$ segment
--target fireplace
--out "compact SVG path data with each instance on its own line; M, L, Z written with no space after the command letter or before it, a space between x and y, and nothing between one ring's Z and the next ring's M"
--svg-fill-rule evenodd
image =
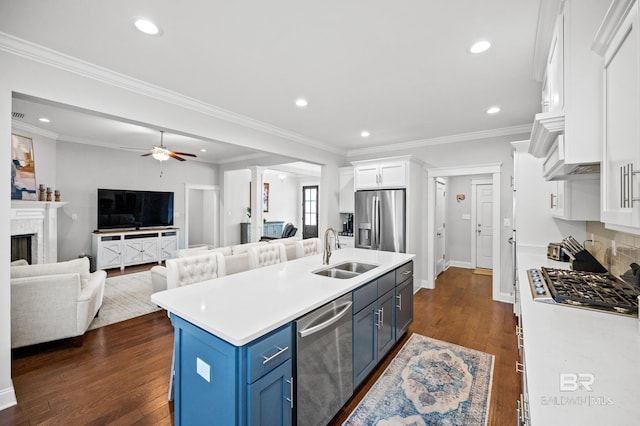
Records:
M32 242L36 234L27 234L25 235L11 235L11 261L19 260L22 259L26 260L29 264L32 264L35 257L33 252L35 247Z
M30 264L50 263L57 262L57 209L68 203L64 202L47 202L12 200L11 219L12 254L12 261L14 257L13 245L16 244L29 253L28 259ZM30 244L30 249L25 246ZM30 241L26 241L27 235ZM13 237L17 237L15 243ZM21 252L21 258L25 258Z

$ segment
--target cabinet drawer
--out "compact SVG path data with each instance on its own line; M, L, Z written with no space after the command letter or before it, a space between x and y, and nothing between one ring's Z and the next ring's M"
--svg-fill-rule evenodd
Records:
M354 314L358 312L363 308L370 304L376 300L378 296L377 287L377 279L364 285L353 291L353 312Z
M396 278L396 283L399 284L406 280L407 279L412 277L413 275L413 261L411 261L401 266L395 270Z
M252 383L265 374L281 364L285 361L291 358L293 348L292 344L291 325L289 324L282 328L263 338L258 341L247 346L248 374L248 383Z
M391 290L395 287L396 280L394 271L392 271L378 278L378 291L377 295L379 297L385 294Z

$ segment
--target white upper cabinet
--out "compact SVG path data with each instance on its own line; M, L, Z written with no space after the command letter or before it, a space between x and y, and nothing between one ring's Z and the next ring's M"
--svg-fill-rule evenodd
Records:
M407 184L407 174L408 172L407 161L401 160L379 160L372 162L353 162L354 168L355 190L367 189L394 188L404 188Z
M344 167L339 169L339 183L340 187L339 198L339 213L354 213L354 172L353 167Z
M581 174L598 173L601 156L601 141L602 137L601 112L602 87L601 80L602 70L600 57L591 50L593 38L607 9L608 2L600 0L564 0L561 11L556 20L548 54L542 94L542 112L536 115L533 125L529 152L536 157L545 159L544 175L546 180L569 179Z
M550 181L546 183L549 185L549 210L552 216L560 219L582 221L600 221L600 181L596 178L589 178L587 179L579 179L567 181Z
M626 0L613 2L594 41L593 48L604 57L602 61L604 89L603 105L604 121L604 137L601 179L601 218L607 227L625 232L640 234L640 81L640 33L637 1Z

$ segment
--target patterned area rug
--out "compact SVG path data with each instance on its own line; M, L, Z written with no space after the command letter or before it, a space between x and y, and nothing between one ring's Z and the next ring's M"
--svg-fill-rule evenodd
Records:
M151 276L150 271L142 272L112 277L106 279L103 303L100 309L99 316L93 320L89 327L89 330L119 322L156 311L161 308L151 302L150 297L153 291L151 283Z
M414 333L343 425L483 425L487 425L494 356L486 353L419 335Z

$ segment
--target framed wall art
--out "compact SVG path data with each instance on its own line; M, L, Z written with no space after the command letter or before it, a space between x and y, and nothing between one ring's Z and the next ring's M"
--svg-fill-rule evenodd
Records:
M11 199L14 200L37 200L37 195L35 173L35 167L33 145L33 139L15 134L11 134L11 139Z

